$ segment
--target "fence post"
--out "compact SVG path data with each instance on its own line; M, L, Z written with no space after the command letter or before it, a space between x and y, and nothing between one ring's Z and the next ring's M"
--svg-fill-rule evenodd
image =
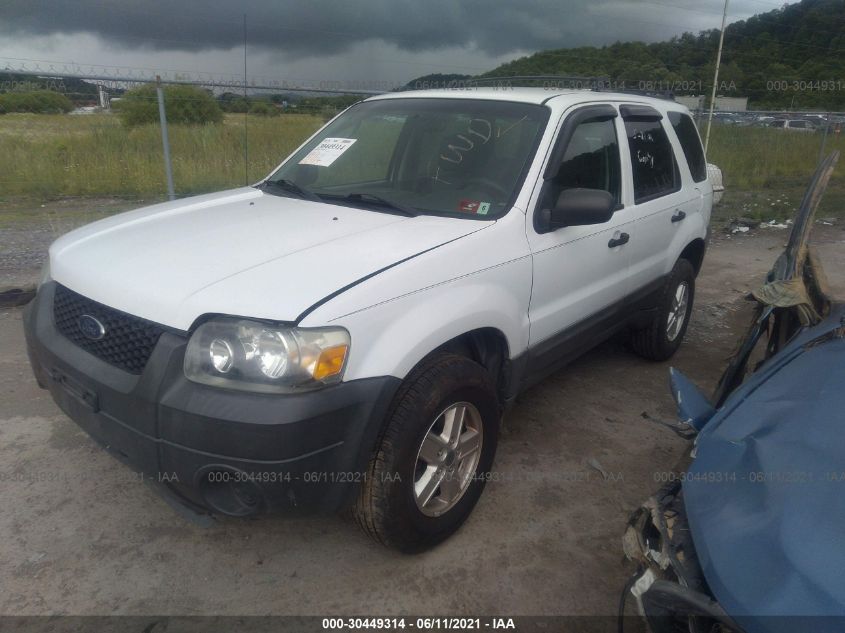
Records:
M156 86L162 138L164 158L167 182L168 196L169 200L174 200L175 196L170 153L168 132L164 98L160 76L156 75Z
M830 112L828 112L825 121L824 127L824 131L820 147L818 162L820 162L824 157L824 153L830 125Z

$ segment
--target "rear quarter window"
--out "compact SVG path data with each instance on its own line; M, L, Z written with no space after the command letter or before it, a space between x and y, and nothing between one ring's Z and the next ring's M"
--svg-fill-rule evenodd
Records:
M679 112L668 112L668 118L681 145L694 182L701 182L707 179L706 161L698 132L695 125L690 116Z

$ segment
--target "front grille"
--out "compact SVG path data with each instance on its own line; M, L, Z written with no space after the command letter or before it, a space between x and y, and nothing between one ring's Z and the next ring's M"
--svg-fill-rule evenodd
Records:
M53 308L55 324L60 333L75 344L93 355L114 366L134 374L141 374L164 328L157 324L122 312L89 299L57 283ZM104 334L98 341L85 335L80 325L80 319L85 314L97 320L103 326Z

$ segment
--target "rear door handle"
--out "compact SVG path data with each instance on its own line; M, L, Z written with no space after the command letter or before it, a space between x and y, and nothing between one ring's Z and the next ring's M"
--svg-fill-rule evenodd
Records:
M686 215L685 211L680 210L676 210L676 212L671 218L671 222L674 223L679 222L685 219Z
M609 248L612 248L626 244L630 238L629 234L625 233L621 233L618 238L613 238L609 240L608 245Z

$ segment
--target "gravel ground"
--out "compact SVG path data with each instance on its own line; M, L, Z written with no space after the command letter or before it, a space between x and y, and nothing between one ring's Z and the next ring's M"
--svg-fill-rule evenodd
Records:
M523 395L507 417L494 469L507 477L490 484L468 523L442 546L413 558L375 546L343 518L220 520L205 528L189 523L103 451L60 412L31 377L23 345L20 308L0 311L0 478L0 540L0 614L248 615L252 614L611 615L630 569L622 562L621 539L627 517L659 485L657 480L687 453L688 444L641 414L669 421L674 413L667 387L668 363L648 363L629 353L623 340L609 341ZM763 229L736 236L715 233L699 281L696 305L687 340L671 363L711 390L747 321L751 306L743 297L760 282L782 247L787 232ZM32 228L3 228L3 267L4 275L22 265L36 272L45 246L66 224ZM845 298L845 231L821 224L814 235L837 293Z
M49 246L55 240L66 232L117 212L142 206L153 201L110 199L85 199L67 198L36 205L26 202L0 202L0 286L0 290L23 287L36 283Z

